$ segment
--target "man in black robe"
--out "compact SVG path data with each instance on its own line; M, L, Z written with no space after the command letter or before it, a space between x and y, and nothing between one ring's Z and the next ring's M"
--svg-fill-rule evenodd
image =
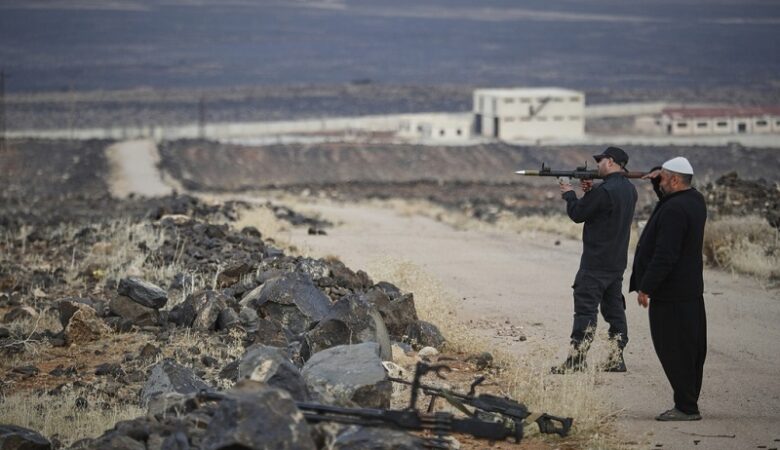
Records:
M643 231L636 249L630 283L630 291L637 291L639 305L649 308L650 329L654 347L674 393L674 407L655 418L661 421L701 420L698 401L701 388L707 345L705 308L703 298L703 266L702 249L707 210L703 196L691 184L694 170L686 158L678 157L665 162L659 170L654 170L645 177L652 179L660 199Z

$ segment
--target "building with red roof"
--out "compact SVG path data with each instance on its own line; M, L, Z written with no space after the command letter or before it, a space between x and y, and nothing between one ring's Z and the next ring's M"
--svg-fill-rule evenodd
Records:
M764 106L762 107L677 107L664 109L656 123L666 134L675 135L702 135L725 134L761 134L780 133L780 106Z

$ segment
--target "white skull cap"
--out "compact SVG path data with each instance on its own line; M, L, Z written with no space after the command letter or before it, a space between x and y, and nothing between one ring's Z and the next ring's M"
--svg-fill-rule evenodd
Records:
M672 172L688 175L693 175L693 169L689 161L684 157L676 157L663 163L662 168Z

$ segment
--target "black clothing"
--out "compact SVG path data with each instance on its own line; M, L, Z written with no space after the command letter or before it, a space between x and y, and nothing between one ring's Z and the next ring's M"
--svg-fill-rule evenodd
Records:
M653 344L666 375L673 389L675 408L687 414L699 414L698 400L702 385L703 371L707 348L706 316L703 297L694 301L682 302L665 302L655 298L651 300L649 308L650 328Z
M698 399L701 388L707 347L706 318L703 296L703 264L702 251L704 230L707 214L704 198L699 192L692 188L662 196L643 231L636 249L630 283L630 291L639 290L651 296L649 316L651 335L656 352L674 392L675 408L688 414L698 413Z
M696 190L692 188L661 197L643 231L636 248L629 291L641 291L647 294L655 301L693 301L703 296L703 265L702 252L704 229L707 213L703 196Z
M571 340L573 346L578 349L584 344L587 352L587 346L592 339L592 333L596 326L599 307L605 320L610 324L609 335L617 340L622 349L628 341L627 324L625 313L625 301L622 295L622 278L627 262L627 253L631 223L638 194L632 183L620 173L612 173L578 200L574 191L566 192L563 196L567 203L567 214L576 223L584 222L583 235L583 251L578 272L573 286L574 308L574 316ZM592 328L589 334L588 327Z
M567 203L567 214L576 223L585 223L583 230L583 251L579 268L603 271L624 271L627 264L627 253L631 223L638 194L632 183L620 173L614 173L607 176L602 183L596 186L579 199L573 191L566 192L563 196Z
M623 276L623 271L596 271L581 268L577 273L573 286L574 294L574 317L571 341L575 347L579 347L582 342L590 342L597 323L597 313L599 309L606 322L610 324L609 335L611 339L615 339L620 348L624 348L628 341L628 333L625 312L625 299L621 293ZM590 327L590 334L587 333Z

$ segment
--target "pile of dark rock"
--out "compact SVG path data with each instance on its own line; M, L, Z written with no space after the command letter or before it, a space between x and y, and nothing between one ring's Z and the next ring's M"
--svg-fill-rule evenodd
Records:
M297 449L420 448L420 440L405 433L357 426L308 425L294 401L312 401L335 405L388 408L393 390L382 361L393 361L393 348L441 347L445 342L435 325L419 320L412 293L404 293L391 283L374 281L364 272L351 270L338 260L290 256L263 239L259 231L250 227L238 231L202 218L218 213L229 219L239 204L210 209L191 198L180 196L157 200L154 208L146 208L145 220L166 237L161 247L148 250L146 264L177 264L186 269L169 280L150 280L128 275L116 281L91 279L87 270L82 276L91 295L73 295L28 302L31 284L3 300L11 309L4 323L41 313L54 307L63 331L40 333L34 337L56 346L89 345L128 330L150 334L153 341L115 363L100 364L93 374L104 382L103 390L133 392L133 400L149 410L146 416L120 423L99 437L77 441L71 449ZM0 448L55 448L59 446L30 430L5 426L0 427ZM182 330L192 330L192 347L172 358L163 358L163 350ZM203 336L222 346L239 345L244 355L233 359L226 353L210 355L199 348ZM179 301L193 272L213 274L212 288L196 290ZM64 252L99 241L98 231L86 225ZM0 337L4 353L21 339L6 330ZM65 292L68 286L65 279L51 281L50 292ZM55 376L76 375L77 367L59 367ZM69 384L65 383L49 392L52 396ZM29 377L39 372L31 365ZM93 288L102 282L102 291Z
M736 172L730 172L720 177L713 183L707 185L704 190L710 212L715 214L736 216L757 215L763 216L772 227L780 229L780 186L776 183L771 183L763 179L753 180L740 179Z

